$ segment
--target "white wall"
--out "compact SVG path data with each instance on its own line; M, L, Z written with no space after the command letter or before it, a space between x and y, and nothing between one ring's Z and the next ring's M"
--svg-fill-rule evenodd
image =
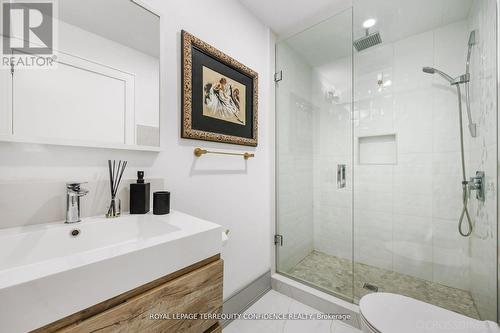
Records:
M228 0L216 0L200 1L192 0L174 1L148 0L147 5L158 10L162 16L161 29L161 142L163 150L159 154L144 152L129 152L112 150L4 143L0 143L0 184L16 182L27 184L31 182L43 183L52 181L85 180L99 181L107 179L106 159L124 159L129 161L129 166L124 178L134 179L137 170L144 169L148 178L165 178L166 189L172 192L172 208L218 223L231 230L230 241L223 251L225 263L224 297L228 297L270 269L272 206L273 106L270 102L273 67L271 57L273 37L269 30L236 1ZM253 148L180 139L181 86L180 77L181 60L180 29L185 29L258 72L259 76L259 147ZM197 146L227 150L255 152L256 157L246 162L241 158L206 156L198 159L193 156L193 149ZM171 253L165 255L182 255L182 253ZM0 209L0 227L3 221ZM0 207L4 204L0 196Z
M270 102L270 92L274 65L270 63L272 38L271 31L234 0L211 0L207 1L187 0L164 1L160 0L147 0L153 8L158 8L162 16L161 37L162 43L162 96L161 141L164 152L160 153L153 167L153 175L166 177L166 186L172 193L172 202L174 208L218 223L231 230L229 242L222 252L225 264L224 297L228 297L270 269L272 239L270 231L273 218L271 214L272 200L271 190L272 182L273 131L272 122L274 109ZM180 29L186 30L258 72L259 78L259 145L255 148L180 139L181 82L180 77L181 62L180 43ZM205 156L198 159L193 156L194 147L205 147L213 149L255 152L256 157L245 162L242 158L213 156Z

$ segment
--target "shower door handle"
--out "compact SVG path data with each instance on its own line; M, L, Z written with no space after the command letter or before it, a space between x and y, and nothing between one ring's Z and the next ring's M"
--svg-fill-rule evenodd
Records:
M337 167L337 188L345 188L346 184L346 165L344 164L338 164Z

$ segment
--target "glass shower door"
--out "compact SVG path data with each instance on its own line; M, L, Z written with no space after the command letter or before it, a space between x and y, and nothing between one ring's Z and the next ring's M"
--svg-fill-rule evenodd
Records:
M352 10L348 10L276 44L276 58L277 79L276 88L276 122L277 144L276 160L277 208L276 215L278 240L277 253L277 271L282 274L351 301L353 300L352 177L351 169L353 156L352 127Z
M495 0L472 0L459 3L453 0L428 1L429 11L419 13L420 3L410 0L354 0L354 7L299 33L278 42L276 46L276 189L277 265L277 272L355 303L370 292L389 292L408 296L474 318L497 320L498 305L497 158L497 4ZM467 191L467 206L472 227L470 235L467 221L459 224L464 207L463 184ZM470 178L482 174L483 193L479 193ZM460 121L459 99L464 107ZM429 25L429 12L436 19ZM468 131L472 122L478 131ZM460 84L462 95L452 82Z

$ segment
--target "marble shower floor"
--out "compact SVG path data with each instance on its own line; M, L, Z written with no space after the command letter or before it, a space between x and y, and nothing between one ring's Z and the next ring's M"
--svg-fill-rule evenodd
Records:
M395 272L359 263L355 263L354 271L354 297L357 302L363 296L371 292L362 286L367 283L377 286L379 292L388 292L400 294L442 307L473 318L479 319L479 315L470 293L466 291L449 287L436 283ZM288 275L349 298L352 298L352 265L351 261L322 253L314 250L295 266L287 272Z

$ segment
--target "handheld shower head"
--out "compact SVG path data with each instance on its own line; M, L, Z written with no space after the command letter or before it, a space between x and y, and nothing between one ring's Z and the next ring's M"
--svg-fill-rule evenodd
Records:
M435 73L435 69L431 67L424 67L422 68L423 72L430 74L434 74Z
M470 33L468 42L468 46L470 47L476 44L476 30L472 30Z
M439 70L432 67L424 67L422 68L423 72L430 74L438 74L446 80L451 84L453 84L455 80L452 77L445 73Z

